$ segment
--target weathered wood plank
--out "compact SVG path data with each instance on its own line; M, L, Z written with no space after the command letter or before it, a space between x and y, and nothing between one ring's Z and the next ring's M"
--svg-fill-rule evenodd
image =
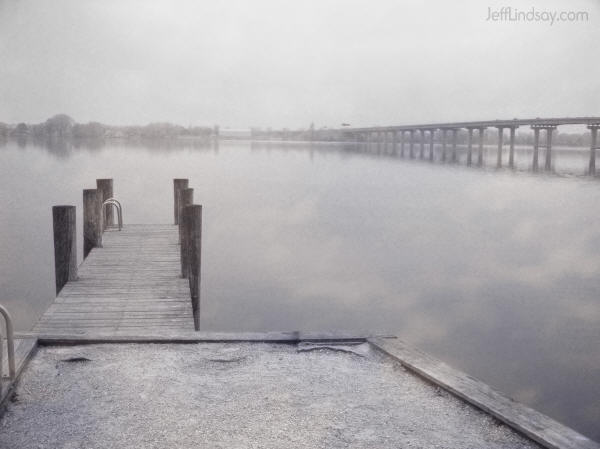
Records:
M399 361L404 367L488 413L537 442L548 448L557 449L600 449L599 444L550 418L507 397L480 381L459 371L440 361L422 352L409 347L397 339L369 338L369 343L388 355Z
M152 333L182 329L193 329L193 318L188 281L181 278L177 227L170 225L127 225L121 231L107 230L103 237L103 248L93 248L79 270L79 281L66 283L59 295L32 330L38 333L70 333L105 332L112 333L125 330L132 332Z

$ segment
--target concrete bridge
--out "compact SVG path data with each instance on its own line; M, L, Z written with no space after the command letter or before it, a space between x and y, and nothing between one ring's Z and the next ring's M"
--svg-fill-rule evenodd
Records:
M459 130L464 129L468 131L467 151L467 164L471 165L473 161L473 146L477 144L477 165L483 165L483 144L485 131L489 128L496 128L498 137L497 166L502 168L502 157L505 144L504 139L504 130L509 129L509 152L508 167L514 168L515 133L517 128L527 126L533 130L534 136L532 168L535 172L540 168L539 153L540 148L545 148L544 170L550 171L552 162L552 138L554 130L561 125L586 125L591 133L591 141L588 173L593 176L596 172L596 150L598 146L598 129L600 129L600 117L564 117L560 118L543 118L441 123L355 128L343 128L342 132L353 135L355 140L367 142L392 143L394 150L400 145L400 153L403 157L407 145L409 158L418 157L425 160L428 146L428 158L433 161L434 155L434 142L437 136L442 146L442 162L449 157L452 162L456 162L457 158L456 148L457 144L457 137ZM448 144L452 149L451 154L447 155ZM545 142L540 141L542 131Z

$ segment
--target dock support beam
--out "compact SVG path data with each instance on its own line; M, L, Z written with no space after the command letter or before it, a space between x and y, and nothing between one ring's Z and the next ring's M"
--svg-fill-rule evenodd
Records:
M78 279L76 234L76 207L68 205L61 205L52 207L53 219L54 251L56 296L57 296L65 284L69 281L75 281Z
M100 192L96 189L83 189L83 224L84 250L83 254L85 259L93 248L98 247L102 247L102 233L103 229L102 224L102 202Z
M468 133L467 154L467 164L468 166L472 165L472 150L473 134L473 130L472 128L468 128Z
M97 189L99 193L101 198L101 202L114 197L113 188L113 179L96 179ZM103 228L114 225L114 212L112 207L103 208Z
M596 172L596 168L595 166L597 142L598 129L600 129L600 123L588 125L588 129L590 129L591 135L591 139L590 154L588 174L591 176L594 176Z
M189 183L189 179L173 179L174 187L174 224L177 225L179 224L179 217L181 213L179 203L179 193L181 189L188 188Z
M179 199L180 197L180 215L178 220L180 249L181 269L181 274L183 278L187 278L188 268L188 259L187 261L189 243L187 240L190 231L184 228L183 213L184 208L193 204L193 188L180 189Z
M184 228L187 233L186 239L187 243L188 276L193 313L195 330L200 330L200 291L201 269L201 246L202 224L202 205L190 205L183 209Z
M509 160L508 162L509 168L513 169L514 167L514 157L515 137L515 133L516 127L512 126L511 128L510 126L510 139L509 156Z
M501 168L502 166L503 141L503 129L505 128L499 127L498 128L498 140L497 161L497 165L496 163L497 168Z

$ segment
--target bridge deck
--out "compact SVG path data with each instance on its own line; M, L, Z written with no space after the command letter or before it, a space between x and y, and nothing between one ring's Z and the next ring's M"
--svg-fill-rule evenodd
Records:
M171 225L127 225L121 231L105 230L103 237L103 247L93 249L79 268L79 280L65 285L53 303L33 328L34 332L46 334L106 334L129 331L133 334L189 329L193 331L194 326L188 281L180 277L180 261L177 226Z

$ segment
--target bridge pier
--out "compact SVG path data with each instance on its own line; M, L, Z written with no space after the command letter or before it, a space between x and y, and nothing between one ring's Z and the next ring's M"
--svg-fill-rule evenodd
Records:
M420 158L421 160L424 159L425 145L425 136L426 130L424 129L420 129Z
M510 138L509 159L509 166L512 170L514 167L514 155L515 137L515 133L516 127L510 127Z
M553 132L556 128L556 126L549 125L545 127L546 133L546 142L545 165L545 171L551 171L552 169L551 163L552 153L552 136Z
M502 166L502 162L503 142L503 127L497 127L498 131L498 142L497 161L497 165L496 163L497 168L501 168Z
M405 143L405 131L403 130L400 131L401 141L401 154L400 152L401 157L404 157Z
M435 129L430 129L429 132L430 132L429 147L429 160L433 162L434 158L434 143Z
M452 129L452 157L451 162L456 164L457 160L457 141L458 129Z
M409 132L410 139L409 144L409 155L410 159L414 159L414 138L415 130L413 129L412 128Z
M600 129L600 123L595 123L597 124L588 125L588 129L590 129L591 135L591 139L590 154L588 174L594 176L596 172L596 168L595 166L597 142L598 129Z
M472 150L473 132L473 128L468 128L468 132L467 153L467 166L471 166L472 162Z
M539 135L540 129L538 125L532 125L531 129L532 128L534 132L533 156L532 165L532 169L534 172L538 170L538 164L539 142Z
M397 151L397 131L393 130L395 131L392 131L392 154L394 154L395 155Z
M483 166L483 147L485 128L479 128L478 136L479 140L478 145L478 165L479 167Z
M447 129L442 129L442 153L441 158L442 162L446 162L446 157L447 137Z

